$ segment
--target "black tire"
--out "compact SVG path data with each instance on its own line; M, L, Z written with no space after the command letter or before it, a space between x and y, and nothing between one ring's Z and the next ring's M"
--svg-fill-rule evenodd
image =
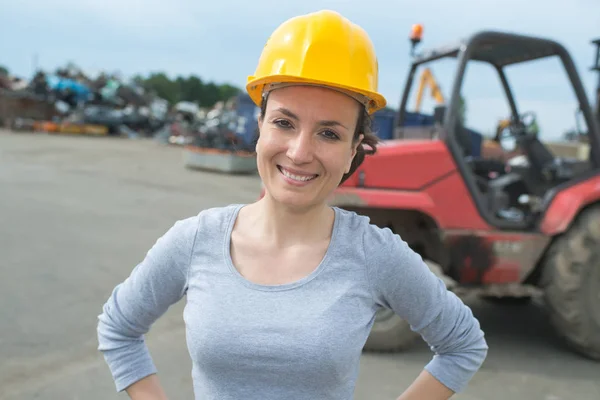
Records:
M544 290L544 299L550 315L551 323L570 348L584 356L596 360L600 360L600 204L584 210L576 219L567 232L553 243L546 258L541 282Z

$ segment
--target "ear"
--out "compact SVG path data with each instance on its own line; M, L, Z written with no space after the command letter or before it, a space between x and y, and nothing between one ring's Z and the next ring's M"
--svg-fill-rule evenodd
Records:
M357 153L357 150L360 145L361 144L364 137L364 134L360 134L358 138L352 145L352 152L351 156L348 161L345 173L349 173L352 163Z
M353 159L356 155L358 147L362 142L364 138L364 134L360 134L358 138L354 144L353 145L352 153L352 157Z

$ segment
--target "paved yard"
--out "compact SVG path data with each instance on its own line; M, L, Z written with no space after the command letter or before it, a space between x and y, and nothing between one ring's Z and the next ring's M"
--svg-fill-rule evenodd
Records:
M148 140L72 137L0 132L0 346L0 399L91 400L126 398L124 394L116 395L108 370L96 348L96 317L114 285L125 278L157 238L178 219L193 215L204 208L255 199L259 191L258 177L234 176L185 170L182 163L181 149L163 146ZM466 392L456 398L464 400L600 400L600 366L566 350L556 341L542 311L537 305L504 307L470 301L486 332L491 349L487 361ZM172 307L155 326L148 337L149 345L159 369L160 377L172 399L192 399L189 358L186 349L180 303ZM394 400L420 371L432 354L421 344L408 353L392 355L363 355L356 400Z

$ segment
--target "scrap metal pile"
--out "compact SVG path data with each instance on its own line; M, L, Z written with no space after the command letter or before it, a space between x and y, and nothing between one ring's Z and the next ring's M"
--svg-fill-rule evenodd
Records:
M152 137L161 143L194 146L234 152L239 151L253 151L256 126L257 109L246 95L240 95L223 102L217 102L212 109L202 109L196 103L182 101L170 107L169 102L144 88L135 81L124 81L114 74L101 73L92 78L75 67L58 69L53 75L39 70L30 81L0 74L0 125L15 131L39 131L51 133L59 133L122 136L130 138L143 137Z
M175 120L167 124L156 135L157 140L168 143L233 152L253 152L257 133L257 120L259 110L245 93L230 99L226 102L220 101L210 110L199 109L195 104L187 102L181 102L175 105Z
M39 70L29 83L19 79L19 84L5 84L0 90L0 119L5 126L14 130L41 130L60 133L83 133L117 135L134 131L138 134L149 135L164 124L168 108L167 102L153 94L145 91L133 82L124 83L117 76L100 73L96 78L90 78L78 69L58 69L53 75ZM16 80L5 78L4 83Z

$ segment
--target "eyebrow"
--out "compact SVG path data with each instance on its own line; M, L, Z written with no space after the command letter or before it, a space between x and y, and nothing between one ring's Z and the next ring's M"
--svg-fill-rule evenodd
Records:
M339 126L344 128L348 130L348 128L344 125L338 121L334 120L321 120L320 122L319 120L319 125L329 127ZM281 113L297 121L300 120L298 116L288 109L281 107L274 110Z

